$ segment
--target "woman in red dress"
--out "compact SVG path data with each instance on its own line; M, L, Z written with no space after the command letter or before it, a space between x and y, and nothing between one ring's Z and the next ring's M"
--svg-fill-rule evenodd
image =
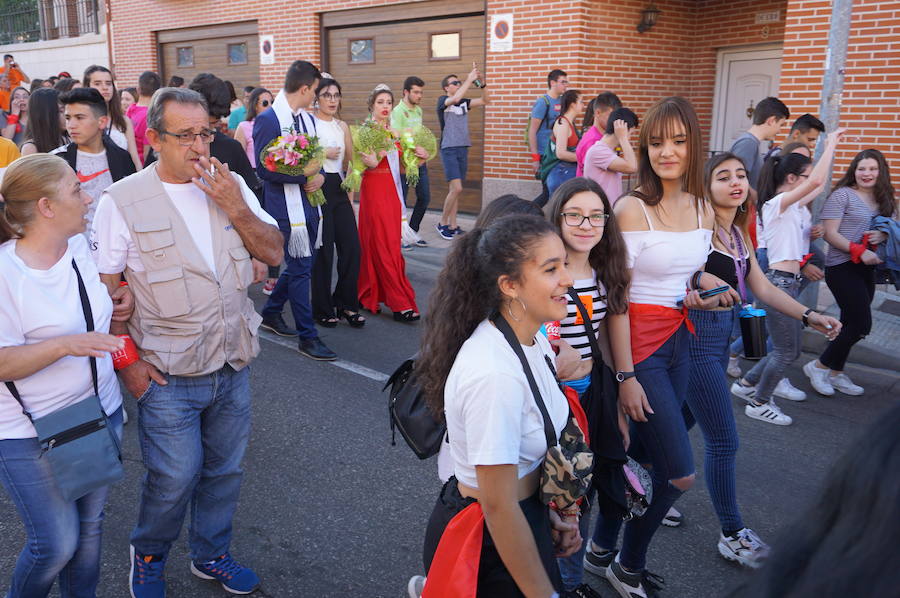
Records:
M405 262L401 253L401 239L405 208L401 199L399 150L393 149L380 155L372 153L359 153L367 169L363 172L359 198L359 232L361 247L361 260L359 280L359 299L362 306L375 314L379 312L381 302L392 310L394 319L403 322L412 322L421 319L415 300L415 293L405 274ZM370 118L387 129L394 99L392 92L386 85L380 84L371 93L368 100Z

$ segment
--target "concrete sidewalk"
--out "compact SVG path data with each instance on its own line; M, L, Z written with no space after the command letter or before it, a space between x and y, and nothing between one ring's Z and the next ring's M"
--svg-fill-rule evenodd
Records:
M850 357L851 363L886 370L897 375L900 370L900 293L882 284L878 289L872 305L873 319L872 332L854 347ZM404 251L404 258L413 264L420 265L434 269L441 269L446 252L454 241L441 238L434 227L439 222L440 212L428 210L421 224L419 234L430 245L426 248L417 247L411 251ZM827 343L825 337L814 330L808 329L803 333L803 348L806 353L819 354L823 351ZM818 308L826 313L838 318L840 311L824 282L820 283ZM458 218L459 226L466 230L472 230L476 216L460 214Z

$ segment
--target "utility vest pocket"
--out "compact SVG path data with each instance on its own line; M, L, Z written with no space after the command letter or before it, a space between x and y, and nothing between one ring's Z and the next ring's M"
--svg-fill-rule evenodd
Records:
M234 267L235 272L236 286L238 290L243 290L249 287L253 280L253 270L251 256L248 250L242 245L240 246L232 247L228 249L229 254Z
M180 264L159 270L146 272L146 277L161 317L166 318L181 316L189 313L191 306L189 298L183 269Z
M143 337L140 348L153 352L160 361L168 374L181 375L193 373L197 363L203 363L204 356L198 354L201 350L198 342L203 334L203 326L199 324L178 323L169 321L145 319L141 323Z

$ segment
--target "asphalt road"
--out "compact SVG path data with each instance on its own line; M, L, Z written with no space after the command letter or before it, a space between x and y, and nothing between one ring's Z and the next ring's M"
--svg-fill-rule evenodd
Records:
M363 330L350 329L346 324L320 331L323 339L342 359L336 363L316 363L297 354L293 342L274 342L269 335L251 371L254 396L253 435L244 463L245 475L232 548L235 558L254 567L263 581L255 597L290 598L405 598L408 577L421 572L421 547L426 521L440 487L434 460L419 461L400 439L391 447L385 395L381 393L382 378L416 350L422 326L394 323L389 312L371 317ZM849 374L868 389L865 397L814 398L802 404L780 403L796 422L786 429L748 419L734 400L741 442L737 465L739 498L745 522L769 542L787 522L801 516L831 464L864 426L896 401L900 385L897 373L849 367ZM721 597L748 573L717 555L718 527L702 477L702 441L696 429L693 434L699 482L677 504L687 519L679 529L662 528L655 537L648 559L650 569L667 579L666 597ZM136 440L136 410L131 398L125 399L133 420L125 429L126 479L113 487L107 505L100 598L128 597L128 537L135 520L142 468ZM229 596L216 584L195 579L189 572L184 529L167 564L169 598L203 598ZM24 536L22 525L5 492L0 495L0 588L5 589ZM424 310L444 252L431 247L407 254L409 275ZM790 370L790 379L799 387L811 391L799 368L803 360ZM606 597L614 596L606 582L586 574L586 578ZM254 296L260 303L263 298L255 288Z

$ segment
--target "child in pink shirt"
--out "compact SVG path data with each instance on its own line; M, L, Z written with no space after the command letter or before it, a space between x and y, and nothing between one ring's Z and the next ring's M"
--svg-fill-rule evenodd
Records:
M637 159L629 139L630 130L638 126L638 117L628 108L619 108L609 115L605 135L586 150L584 161L584 176L593 180L601 186L612 206L622 194L622 173L635 173L637 169ZM616 151L617 147L621 149L621 157Z

